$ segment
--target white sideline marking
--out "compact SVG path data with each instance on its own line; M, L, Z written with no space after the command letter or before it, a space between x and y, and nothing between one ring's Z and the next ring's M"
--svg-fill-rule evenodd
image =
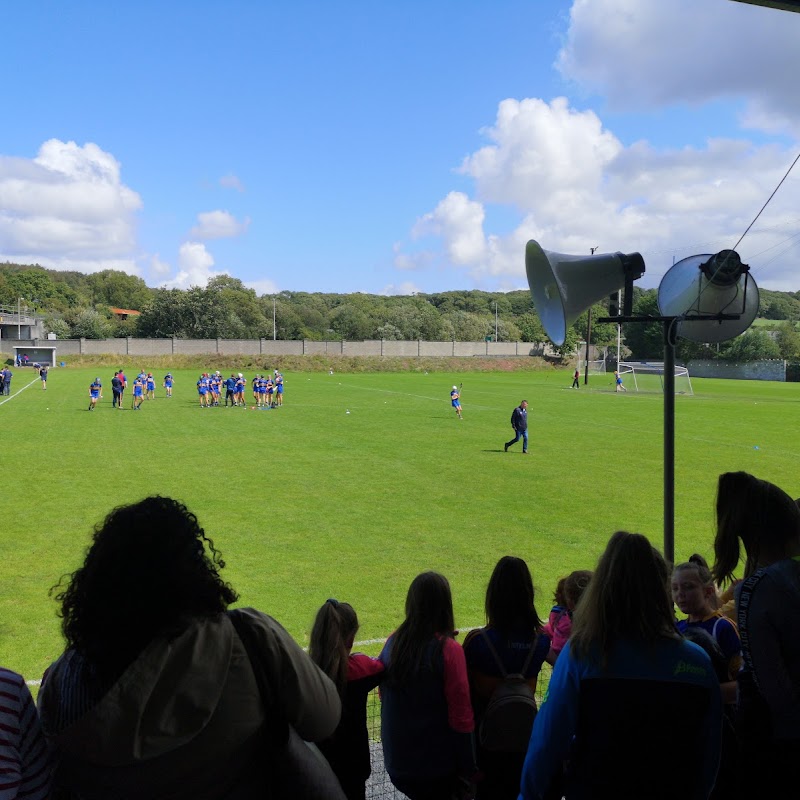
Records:
M382 644L386 642L388 637L384 637L382 638L378 638L358 641L354 643L354 647L359 646ZM26 680L26 684L29 686L41 686L41 679L38 680ZM472 626L474 627L459 628L459 632L462 633L468 632L479 626ZM302 649L307 650L307 647Z
M0 402L0 405L2 405L14 398L19 394L24 391L35 383L40 379L38 377L33 379L30 383L17 390L15 393L11 394Z

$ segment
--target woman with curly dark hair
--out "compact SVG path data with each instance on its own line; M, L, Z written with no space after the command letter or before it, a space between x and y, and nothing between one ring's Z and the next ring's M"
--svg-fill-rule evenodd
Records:
M226 610L239 597L219 575L225 564L193 514L181 503L165 497L150 497L134 504L116 508L95 531L83 565L56 586L67 650L45 673L39 697L43 728L57 759L55 788L79 798L247 798L264 796L267 785L264 732L270 724L259 698L258 682L247 653ZM337 725L341 708L336 688L275 620L251 608L235 611L257 645L271 684L278 683L285 716L303 738L313 741L328 737Z

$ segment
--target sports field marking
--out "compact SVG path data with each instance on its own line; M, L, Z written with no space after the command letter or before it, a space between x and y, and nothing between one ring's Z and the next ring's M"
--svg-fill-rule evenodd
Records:
M2 405L14 398L21 393L38 381L40 378L36 377L28 384L19 389L14 393L0 401L0 405Z

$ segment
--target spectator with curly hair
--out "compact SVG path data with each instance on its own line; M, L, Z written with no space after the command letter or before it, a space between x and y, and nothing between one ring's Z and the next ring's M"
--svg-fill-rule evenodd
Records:
M265 796L268 780L265 759L270 722L259 697L258 682L247 653L226 610L239 597L219 573L225 564L193 514L183 504L165 497L153 497L114 509L96 530L82 566L53 588L60 605L66 652L46 671L38 698L43 729L56 757L55 793L90 800L102 798L244 798ZM259 645L262 659L280 685L285 714L300 736L312 742L332 734L340 717L340 701L334 685L274 619L251 608L235 611Z

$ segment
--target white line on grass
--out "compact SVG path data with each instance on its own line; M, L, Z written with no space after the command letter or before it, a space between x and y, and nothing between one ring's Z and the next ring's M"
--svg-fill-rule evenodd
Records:
M14 398L22 392L37 382L38 378L34 378L31 382L7 397L0 401L0 405L2 405Z

